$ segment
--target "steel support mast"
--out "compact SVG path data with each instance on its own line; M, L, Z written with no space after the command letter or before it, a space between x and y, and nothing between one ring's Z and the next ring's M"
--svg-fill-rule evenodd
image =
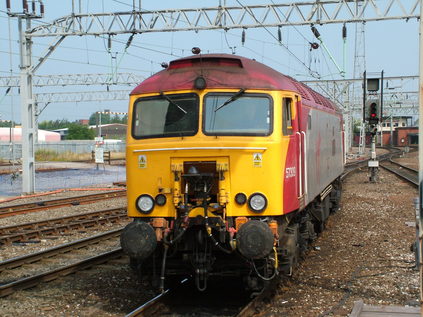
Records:
M416 220L416 224L418 231L418 243L417 247L418 251L419 270L420 278L419 277L420 285L420 300L421 314L423 317L423 152L421 146L419 146L419 208L417 208ZM423 22L420 18L419 39L419 74L420 78L419 83L419 144L423 139L423 130L422 126L423 118ZM420 15L423 16L423 6L421 6L420 10Z
M33 193L35 188L35 140L36 136L35 121L35 105L33 93L33 85L32 84L33 76L31 68L32 64L32 47L31 38L25 35L31 30L31 19L33 16L24 12L24 15L18 17L20 56L20 93L21 103L22 145L22 193Z

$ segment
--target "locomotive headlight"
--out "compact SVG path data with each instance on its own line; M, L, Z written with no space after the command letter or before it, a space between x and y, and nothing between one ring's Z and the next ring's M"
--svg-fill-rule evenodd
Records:
M155 198L155 200L156 204L160 206L164 206L166 203L166 196L162 194L158 194Z
M154 202L153 198L150 195L144 194L140 196L139 196L136 201L136 206L138 210L142 213L147 214L151 212L153 210L154 206Z
M242 205L246 203L247 199L246 195L243 193L238 193L237 195L236 193L235 199L236 203L240 205Z
M265 196L263 194L259 193L255 193L251 195L248 200L248 205L250 209L254 212L261 212L265 210L267 206L267 200Z

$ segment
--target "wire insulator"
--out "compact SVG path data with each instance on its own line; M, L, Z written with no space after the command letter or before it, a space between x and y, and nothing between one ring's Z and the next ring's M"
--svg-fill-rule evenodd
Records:
M6 7L8 12L10 12L11 9L10 0L6 0Z
M193 54L197 55L201 53L201 49L198 47L193 47L191 51Z
M319 44L315 42L311 43L310 44L312 49L318 49L319 48Z
M23 9L26 14L28 11L28 5L27 0L23 0Z
M246 37L245 30L246 29L243 29L242 34L242 45L244 45L245 41L245 35Z
M44 4L41 0L40 3L40 12L43 17L44 15L45 11L44 8L45 10Z
M32 13L35 14L36 10L35 0L33 0L32 3Z
M281 28L279 25L278 30L278 41L281 42L282 42L282 37Z
M313 26L312 25L311 29L313 33L316 38L320 38L320 34L317 29Z
M125 49L129 48L129 47L131 44L135 34L132 34L129 38L126 44L126 45Z
M345 24L344 23L342 30L342 36L344 40L347 38L347 29Z
M110 35L109 34L108 41L108 51L110 52L112 45L112 40Z

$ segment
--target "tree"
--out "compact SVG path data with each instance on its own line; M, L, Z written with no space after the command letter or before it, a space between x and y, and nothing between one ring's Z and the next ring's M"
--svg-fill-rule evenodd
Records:
M107 124L111 123L111 115L107 113L102 113L100 114L96 112L95 112L91 114L89 118L89 125L97 125L97 123L100 124L99 116L100 117L101 115L101 124Z
M12 124L12 122L10 121L3 120L5 121L0 120L0 127L5 127L10 128Z
M362 121L359 119L354 119L353 124L353 133L358 133L360 132L360 128L362 124Z
M97 123L97 116L98 116L96 112L94 113L92 113L89 118L89 125L96 125Z
M61 120L51 120L43 121L38 124L38 128L40 129L49 130L53 130L66 128L73 123L69 122L67 119L63 119Z
M79 124L73 123L69 125L68 130L67 140L90 140L94 139L95 133L93 129L90 129L86 126L84 126Z
M120 119L119 115L116 114L111 118L110 123L121 123L121 117Z

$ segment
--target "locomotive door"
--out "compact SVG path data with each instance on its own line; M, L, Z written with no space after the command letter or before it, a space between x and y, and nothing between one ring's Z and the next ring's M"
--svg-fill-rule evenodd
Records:
M307 179L306 174L307 170L306 143L306 130L303 123L301 119L303 117L302 110L302 103L298 96L295 96L296 117L296 121L297 129L296 131L298 160L297 167L298 165L298 194L300 209L305 207L305 198L307 191Z
M289 138L289 143L285 165L284 194L284 209L286 213L297 209L302 206L304 191L304 158L303 139L300 128L300 111L301 105L297 96L283 97L283 135Z

